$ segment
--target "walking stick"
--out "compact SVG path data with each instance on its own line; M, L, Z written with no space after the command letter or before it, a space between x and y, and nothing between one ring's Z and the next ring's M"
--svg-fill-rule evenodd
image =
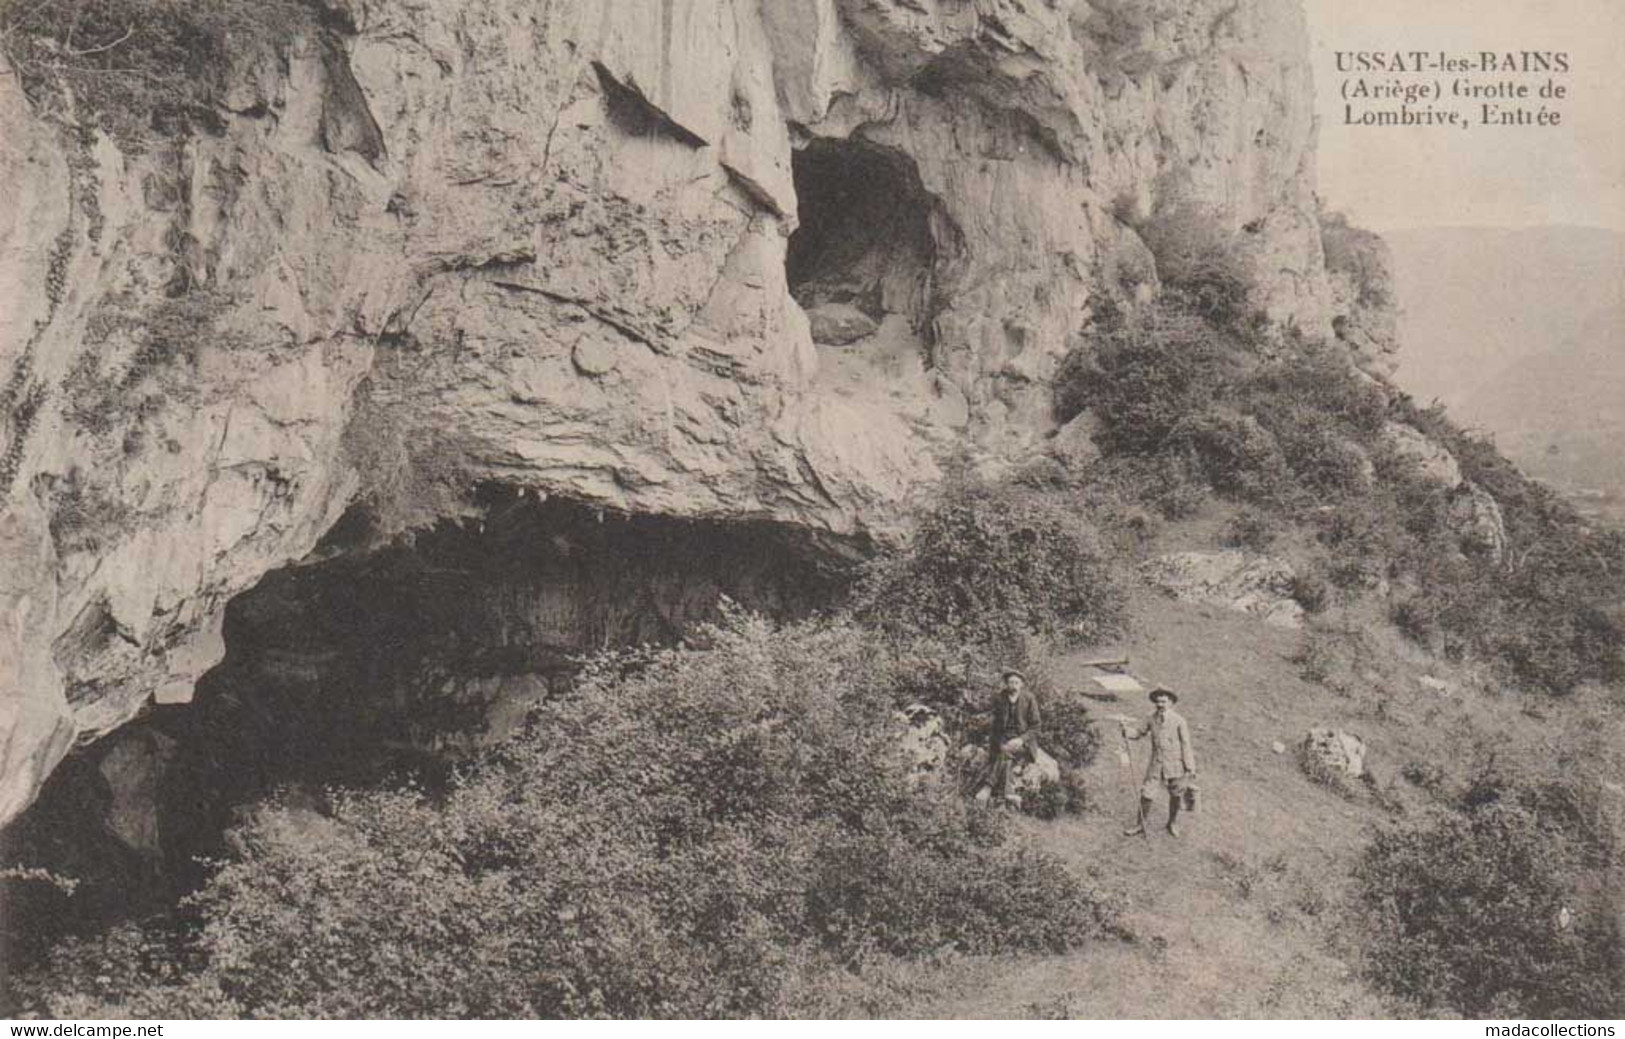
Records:
M1143 839L1149 842L1144 811L1144 801L1140 797L1133 778L1132 751L1119 719L1119 750L1120 772L1123 777L1126 788L1134 802L1138 830Z

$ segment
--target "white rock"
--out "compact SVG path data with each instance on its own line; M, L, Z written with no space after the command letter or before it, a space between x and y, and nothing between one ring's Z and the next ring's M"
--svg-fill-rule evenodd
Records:
M1398 455L1415 463L1423 476L1452 489L1461 485L1463 478L1458 462L1449 451L1412 426L1390 421L1384 425L1383 438L1388 447Z
M1305 735L1302 746L1307 755L1317 760L1328 769L1356 779L1365 774L1365 763L1366 747L1362 738L1353 734L1327 728L1316 728Z
M1151 583L1183 601L1211 604L1256 616L1270 626L1299 630L1304 624L1304 609L1292 597L1295 571L1283 561L1235 550L1216 552L1183 552L1157 557L1142 565L1141 571Z

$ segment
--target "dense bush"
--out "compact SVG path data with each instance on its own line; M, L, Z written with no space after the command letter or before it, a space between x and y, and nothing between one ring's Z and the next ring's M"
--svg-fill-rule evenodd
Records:
M1167 302L1140 312L1126 312L1108 300L1103 302L1085 330L1082 345L1065 359L1057 379L1057 411L1064 422L1087 408L1100 419L1102 428L1095 440L1105 453L1149 455L1163 450L1184 422L1205 409L1236 346L1229 336L1181 303Z
M1021 658L1027 636L1055 637L1080 642L1096 641L1119 630L1127 596L1109 556L1081 507L1056 494L1014 484L993 484L962 472L952 475L919 522L907 549L875 560L860 581L852 606L857 617L898 639L932 638L991 652L1010 662Z
M1175 430L1173 445L1183 449L1183 457L1197 477L1218 492L1244 500L1265 502L1281 500L1292 485L1293 473L1276 437L1253 417L1211 406L1186 418Z
M1255 278L1244 257L1239 237L1222 227L1208 206L1193 201L1178 200L1158 206L1158 210L1136 229L1155 258L1158 275L1163 284L1182 297L1193 311L1220 327L1239 323L1249 314L1249 293Z
M1227 521L1221 540L1224 546L1263 553L1271 546L1282 531L1280 523L1268 514L1251 508L1246 508L1236 513Z
M27 1006L50 1015L405 1017L714 1016L818 1012L782 1003L813 973L883 955L912 956L951 946L973 953L1071 948L1110 921L1109 908L1057 862L1006 844L1000 815L970 806L947 785L919 781L898 751L880 643L845 624L809 624L783 629L737 613L699 638L709 648L640 653L590 664L573 694L541 707L533 735L506 746L437 798L414 790L332 793L325 814L271 804L231 835L238 852L189 902L190 924L177 937L134 930L60 949L47 974L22 986Z
M1067 766L1079 768L1087 767L1094 761L1100 745L1100 730L1087 702L1080 691L1071 689L1056 689L1048 692L1040 701L1043 722L1040 740L1044 748Z
M1219 326L1176 296L1133 314L1105 304L1085 331L1080 348L1065 358L1058 376L1056 407L1064 420L1088 408L1101 422L1095 441L1108 460L1131 458L1148 471L1166 472L1178 465L1191 480L1242 500L1277 505L1362 494L1369 486L1373 463L1362 446L1372 443L1386 419L1387 399L1377 386L1361 379L1343 355L1333 348L1298 341L1278 353L1240 332Z
M1580 880L1585 858L1581 842L1515 800L1496 798L1417 826L1380 832L1356 870L1360 897L1372 929L1369 961L1372 978L1391 991L1433 1008L1446 1008L1480 1018L1617 1017L1625 1012L1619 980L1625 973L1625 957L1612 906L1584 894ZM1572 906L1567 927L1559 915Z
M1247 504L1283 525L1290 522L1315 534L1321 548L1316 567L1330 585L1353 595L1387 588L1394 622L1417 641L1453 657L1493 660L1511 681L1527 689L1564 693L1585 682L1625 680L1625 533L1592 529L1556 494L1524 477L1485 440L1464 434L1438 410L1420 410L1408 398L1360 374L1343 348L1288 337L1268 344L1243 327L1220 324L1176 295L1132 313L1107 304L1093 319L1058 373L1056 408L1064 419L1089 409L1099 423L1095 442L1103 455L1082 474L1094 498L1128 497L1173 519L1192 514L1210 492ZM1387 436L1389 423L1409 425L1454 455L1467 482L1453 490L1427 474ZM1504 545L1490 545L1477 526L1477 498L1492 497L1504 522ZM1351 265L1382 259L1351 237ZM1306 607L1324 606L1328 588L1304 587Z

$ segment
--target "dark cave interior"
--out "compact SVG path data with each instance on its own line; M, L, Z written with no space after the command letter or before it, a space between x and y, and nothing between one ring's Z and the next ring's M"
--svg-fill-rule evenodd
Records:
M273 791L319 797L323 788L409 779L432 791L459 762L521 729L530 706L567 690L581 658L609 648L677 642L697 624L716 618L723 597L777 619L804 616L838 599L858 551L766 522L723 522L613 513L499 485L480 489L483 520L443 525L375 551L347 551L358 521L344 520L307 562L272 572L226 607L226 657L200 680L191 704L150 707L142 717L72 755L56 770L36 804L4 832L0 847L7 862L42 867L82 881L72 898L41 885L13 885L1 937L12 962L24 961L64 934L165 910L205 876L198 857L219 856L236 813Z

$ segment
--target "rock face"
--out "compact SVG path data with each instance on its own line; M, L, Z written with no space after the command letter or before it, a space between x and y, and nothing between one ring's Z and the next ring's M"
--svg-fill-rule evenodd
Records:
M447 514L473 484L505 484L631 514L777 523L843 537L895 537L908 490L937 476L936 456L963 435L1015 452L1049 430L1049 377L1100 293L1144 294L1157 272L1136 227L1178 207L1197 207L1258 272L1253 302L1281 324L1329 335L1334 315L1314 206L1312 105L1304 22L1295 0L1055 0L663 1L333 0L324 19L222 67L217 127L135 151L30 110L10 76L0 77L0 165L11 193L0 226L0 820L18 813L71 744L111 731L154 702L179 702L220 655L223 607L269 571L307 556L357 499L406 501L419 523ZM805 307L845 306L837 334L875 327L838 350L817 347Z
M1410 425L1389 421L1383 428L1383 442L1395 455L1414 464L1422 476L1453 490L1462 484L1463 478L1459 464L1451 452Z
M1449 517L1464 552L1483 555L1497 564L1502 562L1507 546L1507 534L1503 514L1499 504L1491 494L1476 484L1464 482L1450 504Z
M1304 608L1293 598L1295 573L1289 563L1267 557L1253 556L1238 549L1216 552L1182 552L1159 557L1142 565L1142 572L1150 582L1176 598L1186 601L1208 603L1259 617L1265 624L1286 629L1300 629L1304 623Z
M1421 475L1451 491L1447 515L1463 552L1485 557L1498 564L1502 561L1507 545L1507 535L1500 505L1490 493L1465 477L1457 460L1449 450L1409 425L1389 421L1384 428L1384 442L1395 455L1414 464Z

